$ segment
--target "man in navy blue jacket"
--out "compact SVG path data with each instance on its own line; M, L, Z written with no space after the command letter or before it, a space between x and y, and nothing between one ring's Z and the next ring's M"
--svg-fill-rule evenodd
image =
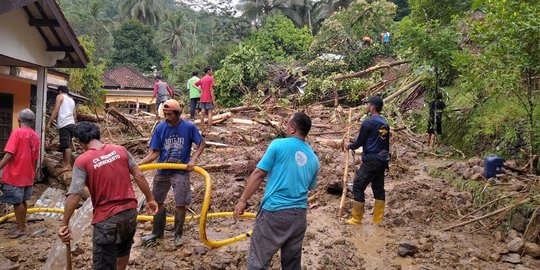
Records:
M346 221L349 224L360 224L364 213L364 208L365 200L364 191L370 183L372 188L375 200L375 204L373 214L373 222L378 225L383 219L385 203L384 174L390 160L389 150L390 130L387 120L380 115L383 105L383 100L377 96L372 96L366 105L366 113L371 114L362 124L358 137L355 142L347 146L348 149L354 150L363 146L362 163L355 176L353 188L353 199L352 218Z

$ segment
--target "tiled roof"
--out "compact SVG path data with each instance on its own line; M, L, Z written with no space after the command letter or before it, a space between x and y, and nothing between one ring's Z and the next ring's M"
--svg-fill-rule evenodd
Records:
M136 70L130 67L126 66L121 66L114 69L108 71L102 76L103 86L104 87L126 88L131 89L153 89L154 85L154 81L146 77L142 74Z

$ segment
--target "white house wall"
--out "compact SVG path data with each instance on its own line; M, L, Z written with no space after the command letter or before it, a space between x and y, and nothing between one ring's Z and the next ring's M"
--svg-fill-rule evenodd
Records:
M7 13L0 15L0 54L16 59L35 64L40 66L49 67L54 66L59 59L63 59L65 56L65 52L46 52L47 48L46 45L38 31L33 27L29 26L27 16L21 8Z

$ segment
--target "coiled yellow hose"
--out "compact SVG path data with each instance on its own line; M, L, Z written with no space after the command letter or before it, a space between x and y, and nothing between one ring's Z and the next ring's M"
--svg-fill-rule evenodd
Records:
M202 175L205 180L205 191L201 213L200 215L187 216L186 221L199 219L199 231L201 242L210 247L215 248L230 244L244 239L252 235L252 231L229 238L221 240L209 240L206 233L206 218L216 218L233 216L233 212L207 213L210 205L212 185L211 178L209 174L203 169L195 165L194 171ZM154 163L138 166L142 171L158 169L176 169L187 170L187 164L165 163ZM50 208L31 208L27 210L27 214L40 212L59 213L64 213L64 209ZM140 215L136 217L138 221L153 221L153 216L148 216ZM0 218L0 224L15 216L15 213L11 213ZM247 218L255 218L257 214L251 213L245 213L240 217ZM167 217L167 222L174 222L174 217Z

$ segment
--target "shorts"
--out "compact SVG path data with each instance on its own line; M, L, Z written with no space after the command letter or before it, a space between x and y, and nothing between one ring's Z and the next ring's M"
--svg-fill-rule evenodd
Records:
M2 193L3 191L2 201L3 203L16 205L20 204L24 201L30 200L32 195L32 186L19 187L10 185L5 183L3 184Z
M190 181L190 174L188 173L180 174L182 173L176 173L174 174L156 174L153 181L152 193L157 203L164 203L168 192L172 186L174 195L175 203L176 207L190 205L192 202L192 195Z
M430 118L428 122L428 128L427 133L430 134L442 134L442 124L441 126L442 118L440 117L433 117L435 118Z
M134 209L130 209L121 212L101 222L94 224L93 239L93 269L116 269L117 259L119 257L129 256L135 233L137 224L136 221L137 211Z
M200 102L199 107L202 109L210 110L214 108L213 102Z
M70 147L71 149L72 139L74 135L74 124L71 124L66 126L59 129L59 144L60 142L59 151L62 152Z

